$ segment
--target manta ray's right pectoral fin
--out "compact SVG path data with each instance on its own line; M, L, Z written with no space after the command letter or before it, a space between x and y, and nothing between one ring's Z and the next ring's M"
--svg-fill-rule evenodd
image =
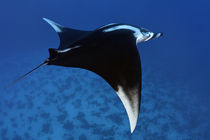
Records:
M138 86L135 88L131 90L126 91L122 88L124 87L118 86L118 89L117 94L122 102L126 110L129 120L130 126L130 130L132 134L135 129L137 122L139 114L140 108L140 99L141 93L139 92L139 88Z
M77 61L74 66L77 67L86 69L96 73L96 74L100 75L103 79L107 81L116 92L123 104L126 110L129 120L131 133L133 132L136 126L140 110L141 92L141 66L139 54L137 48L135 44L119 44L123 46L111 45L106 45L100 44L103 46L88 49L78 48L78 50L72 53L69 59ZM79 57L81 59L75 59Z

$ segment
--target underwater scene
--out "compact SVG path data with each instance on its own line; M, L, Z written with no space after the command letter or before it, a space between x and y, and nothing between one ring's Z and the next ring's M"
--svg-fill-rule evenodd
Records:
M57 0L28 0L14 1L10 0L4 1L0 1L0 27L1 27L0 38L0 140L210 140L210 41L209 37L210 27L210 0L188 0L184 1L180 0L173 1L141 0L108 0L104 1L66 0L61 1ZM141 102L140 111L137 124L133 133L130 132L130 128L129 119L123 104L113 88L100 76L90 71L84 69L51 65L46 65L33 72L11 86L7 86L24 74L41 64L49 57L48 49L53 48L57 49L60 41L56 31L42 18L47 18L64 26L74 29L92 31L105 25L112 23L122 23L144 28L156 33L164 33L161 38L139 43L137 46L140 57L142 78Z

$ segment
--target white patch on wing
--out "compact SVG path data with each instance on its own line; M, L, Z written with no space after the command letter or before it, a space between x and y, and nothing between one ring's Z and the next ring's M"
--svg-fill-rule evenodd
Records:
M58 50L58 53L63 53L68 51L72 49L73 48L69 48L62 50Z
M125 108L128 115L130 126L131 133L133 133L134 130L136 126L138 118L139 110L139 100L138 96L139 96L138 90L135 89L128 92L131 92L128 94L133 96L129 98L128 97L127 95L121 86L118 86L118 90L117 93Z
M117 26L103 30L103 32L109 32L118 30L125 29L130 30L134 32L134 34L133 34L136 39L136 44L137 44L143 41L145 37L141 32L140 29L137 28L130 25L119 25Z
M62 26L46 18L43 18L43 20L44 20L52 26L56 32L62 32L62 30L58 27L62 27Z
M73 49L75 49L81 47L77 45L77 46L70 48L69 48L62 50L58 50L58 53L63 53L69 51Z
M129 25L117 25L119 26L115 26L111 28L106 29L102 32L109 32L118 30L123 29L131 30L134 31L134 35L136 38L140 35L138 34L141 34L140 29L137 28Z

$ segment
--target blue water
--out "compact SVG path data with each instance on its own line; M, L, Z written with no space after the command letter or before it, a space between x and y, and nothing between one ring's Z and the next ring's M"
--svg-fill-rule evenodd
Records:
M7 140L99 140L176 140L210 140L210 85L210 41L209 37L210 27L209 8L210 4L209 0L195 0L187 1L178 0L174 1L162 0L164 1L150 0L146 1L134 0L118 0L94 1L76 0L72 1L64 0L30 0L14 1L10 0L0 2L0 49L0 87L3 87L44 61L48 56L48 48L57 48L59 44L58 37L52 28L41 19L44 17L48 18L68 27L86 30L92 30L108 23L126 23L139 26L144 27L154 32L164 32L164 37L139 44L138 46L141 57L143 82L141 111L136 129L131 136L128 119L125 109L114 91L102 78L95 74L86 70L80 69L66 68L54 66L46 66L41 68L8 89L0 88L0 140Z

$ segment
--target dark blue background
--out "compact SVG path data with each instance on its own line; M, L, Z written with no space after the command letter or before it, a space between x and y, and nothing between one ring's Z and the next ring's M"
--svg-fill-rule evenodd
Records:
M76 0L72 1L45 0L43 1L23 0L19 1L3 0L0 3L0 45L1 49L0 54L0 83L2 87L13 81L16 78L44 61L48 56L47 48L57 48L59 44L59 40L57 35L49 25L42 20L43 16L68 27L87 30L92 30L109 23L126 23L143 27L155 32L164 32L163 38L142 43L138 45L142 63L143 78L142 103L140 117L134 134L130 135L129 128L128 119L122 104L109 85L101 78L95 74L85 70L47 66L42 68L8 89L0 89L0 127L1 139L95 139L210 139L210 110L209 112L210 100L210 66L209 62L210 58L210 41L209 37L210 27L209 11L210 2L206 0L194 1L196 0L187 1L175 0L177 1L133 0L117 0L95 1ZM58 116L64 114L65 117L60 120Z

